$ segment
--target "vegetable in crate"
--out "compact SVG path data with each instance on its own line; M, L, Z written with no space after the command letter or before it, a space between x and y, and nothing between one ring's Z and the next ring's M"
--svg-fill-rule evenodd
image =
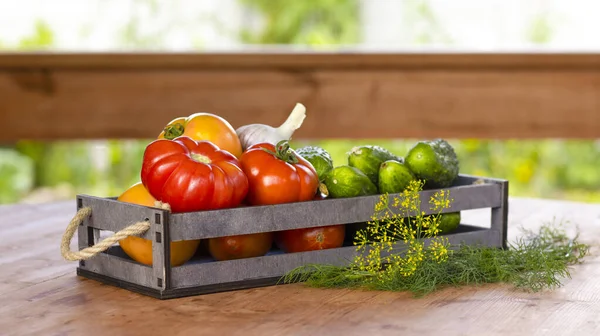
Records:
M287 253L291 253L318 250L343 247L345 235L345 225L333 225L321 227L316 227L275 232L275 242L280 249ZM321 193L317 193L312 200L322 200L327 197Z
M444 213L440 214L439 222L439 226L440 234L448 234L453 232L457 229L460 224L461 218L461 214L459 210L458 212Z
M329 196L335 198L354 197L361 196L374 195L378 193L376 185L361 171L357 168L346 165L342 165L334 168L328 173L325 179L325 185Z
M316 193L319 185L317 173L311 163L295 153L289 146L288 142L283 140L275 146L268 143L261 143L252 146L245 151L240 160L242 169L248 178L249 186L246 202L250 205L256 205L277 204L312 200Z
M400 162L404 162L402 158L395 155L386 149L375 145L364 145L355 147L348 153L348 165L360 169L376 186L378 183L378 175L381 164L385 161L392 160L396 160Z
M411 148L405 158L405 161L407 165L417 178L424 180L426 188L443 188L451 186L459 173L459 162L456 154L453 148L446 140L439 139L428 141L420 141Z
M316 171L319 178L320 182L323 182L327 173L333 168L333 163L332 159L330 155L327 151L320 147L316 146L306 146L295 150L296 153L301 156L312 164Z
M128 256L134 260L145 265L152 266L153 260L152 241L136 236L130 236L119 241L119 245ZM172 267L180 266L191 259L200 244L201 240L186 240L171 242L170 247L171 253L170 258ZM140 181L129 188L118 197L117 201L136 204L145 206L154 207L157 201L145 188Z
M209 141L217 146L221 149L229 152L238 158L242 155L242 147L239 139L234 129L228 121L221 117L214 114L202 112L193 114L187 117L180 117L173 120L167 124L163 131L159 134L158 139L165 139L172 140L180 136L187 136L194 140L199 141L204 140Z
M215 259L221 261L239 259L263 256L271 249L273 242L273 232L265 232L260 233L221 237L208 239L208 249L211 256Z
M345 225L333 225L329 226L299 229L276 232L275 241L280 249L287 253L292 253L319 250L334 248L338 248L342 246L344 242L345 232Z
M336 198L354 197L363 196L374 195L378 193L376 185L360 170L354 167L343 165L334 168L326 175L325 184L329 197ZM358 231L365 228L366 224L364 223L347 224L345 235L347 241L352 242L355 236Z
M379 170L378 187L379 193L386 193L390 194L399 193L405 190L409 185L411 181L415 180L415 176L406 165L405 163L395 160L389 160L382 163Z
M436 234L439 235L448 234L453 232L459 227L461 219L461 215L460 211L457 212L443 213L431 215L427 215L423 216L423 220L429 223L433 222L434 217L439 216L437 220L439 232ZM417 224L415 217L409 217L408 220L412 228L416 229Z
M275 145L283 140L289 141L294 133L302 124L306 115L306 109L303 104L297 103L285 122L276 128L268 125L260 124L252 124L239 127L236 131L237 135L240 140L243 150L245 151L252 146L261 143L268 143Z
M147 146L144 152L141 173L142 182L152 196L164 203L168 203L173 212L185 212L235 207L239 205L245 197L248 191L248 180L241 168L240 163L231 153L220 149L209 141L195 141L188 137L182 136L173 140L159 139L154 141Z

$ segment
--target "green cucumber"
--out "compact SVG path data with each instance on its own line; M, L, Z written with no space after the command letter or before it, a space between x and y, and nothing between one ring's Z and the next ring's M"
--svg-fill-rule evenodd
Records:
M347 165L343 165L334 168L326 175L324 183L326 187L329 197L336 198L341 198L374 195L378 192L375 184L359 169Z
M364 145L355 147L348 153L348 165L360 170L376 185L378 184L379 170L382 163L389 160L396 160L403 163L403 158L397 156L386 149L375 145Z
M437 235L441 235L448 234L453 232L457 229L460 224L461 218L461 213L459 210L458 212L442 213L439 214L438 223L438 227L440 231L439 231ZM417 225L415 217L410 217L407 219L410 226L415 230ZM429 219L434 216L438 216L435 214L431 215L427 215L423 217L424 220Z
M330 155L327 151L320 147L316 146L306 146L295 150L296 153L301 156L312 164L316 171L319 178L320 182L323 182L327 173L333 169L333 163L332 159Z
M439 222L439 226L440 232L438 235L447 234L452 232L456 230L460 224L461 219L461 215L460 210L459 212L445 213L440 214Z
M437 139L430 141L420 141L411 148L405 157L405 161L409 169L414 173L417 178L425 181L425 188L444 188L451 187L459 172L459 162L456 154L452 146L446 141L442 139Z
M411 181L416 180L415 176L405 164L396 160L387 160L382 163L379 170L378 185L379 192L383 194L385 193L392 194L399 193L405 190L409 185Z

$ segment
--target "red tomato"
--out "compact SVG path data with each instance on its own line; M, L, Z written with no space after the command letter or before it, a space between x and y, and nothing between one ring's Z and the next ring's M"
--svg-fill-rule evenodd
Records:
M169 204L173 212L184 212L225 208L238 206L245 197L248 190L248 181L240 166L239 160L229 152L220 149L210 141L195 141L185 135L172 140L160 139L153 141L146 147L143 158L141 173L141 179L148 192L158 200Z
M291 149L286 141L282 141L277 146L267 143L262 143L251 146L243 153L240 159L242 169L248 178L249 188L246 202L251 205L258 205L277 204L312 200L315 195L319 185L319 180L316 172L312 164L297 154Z
M275 241L279 248L287 253L291 253L318 250L342 247L345 233L345 225L333 225L331 226L319 227L299 229L276 232Z
M273 240L273 232L267 232L261 233L222 237L208 239L208 250L213 258L220 261L263 256L269 251L272 246Z

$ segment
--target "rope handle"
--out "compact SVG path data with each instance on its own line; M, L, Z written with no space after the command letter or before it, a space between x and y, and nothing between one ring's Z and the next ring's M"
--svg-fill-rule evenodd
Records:
M68 225L62 238L60 247L63 258L69 261L73 261L86 260L96 255L105 251L117 242L130 236L139 235L144 233L149 230L151 225L149 221L143 221L137 222L121 230L90 247L88 247L78 251L71 251L70 246L71 241L80 224L93 213L91 207L84 207L79 209ZM156 202L156 207L169 210L168 204L160 202Z

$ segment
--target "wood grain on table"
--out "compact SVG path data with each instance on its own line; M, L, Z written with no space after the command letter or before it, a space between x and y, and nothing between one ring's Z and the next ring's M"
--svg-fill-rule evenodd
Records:
M506 285L488 285L480 287L451 288L417 299L406 293L313 289L299 284L283 285L162 301L75 276L76 263L64 261L59 252L60 238L67 224L75 213L75 202L0 206L0 335L301 335L600 335L600 256L595 246L582 265L572 267L572 279L566 279L563 287L551 292L529 293L517 291ZM520 226L533 229L554 218L569 221L573 225L578 225L584 242L598 245L600 241L600 205L533 199L510 198L509 241L518 236ZM488 223L490 210L463 211L464 222L468 224Z

